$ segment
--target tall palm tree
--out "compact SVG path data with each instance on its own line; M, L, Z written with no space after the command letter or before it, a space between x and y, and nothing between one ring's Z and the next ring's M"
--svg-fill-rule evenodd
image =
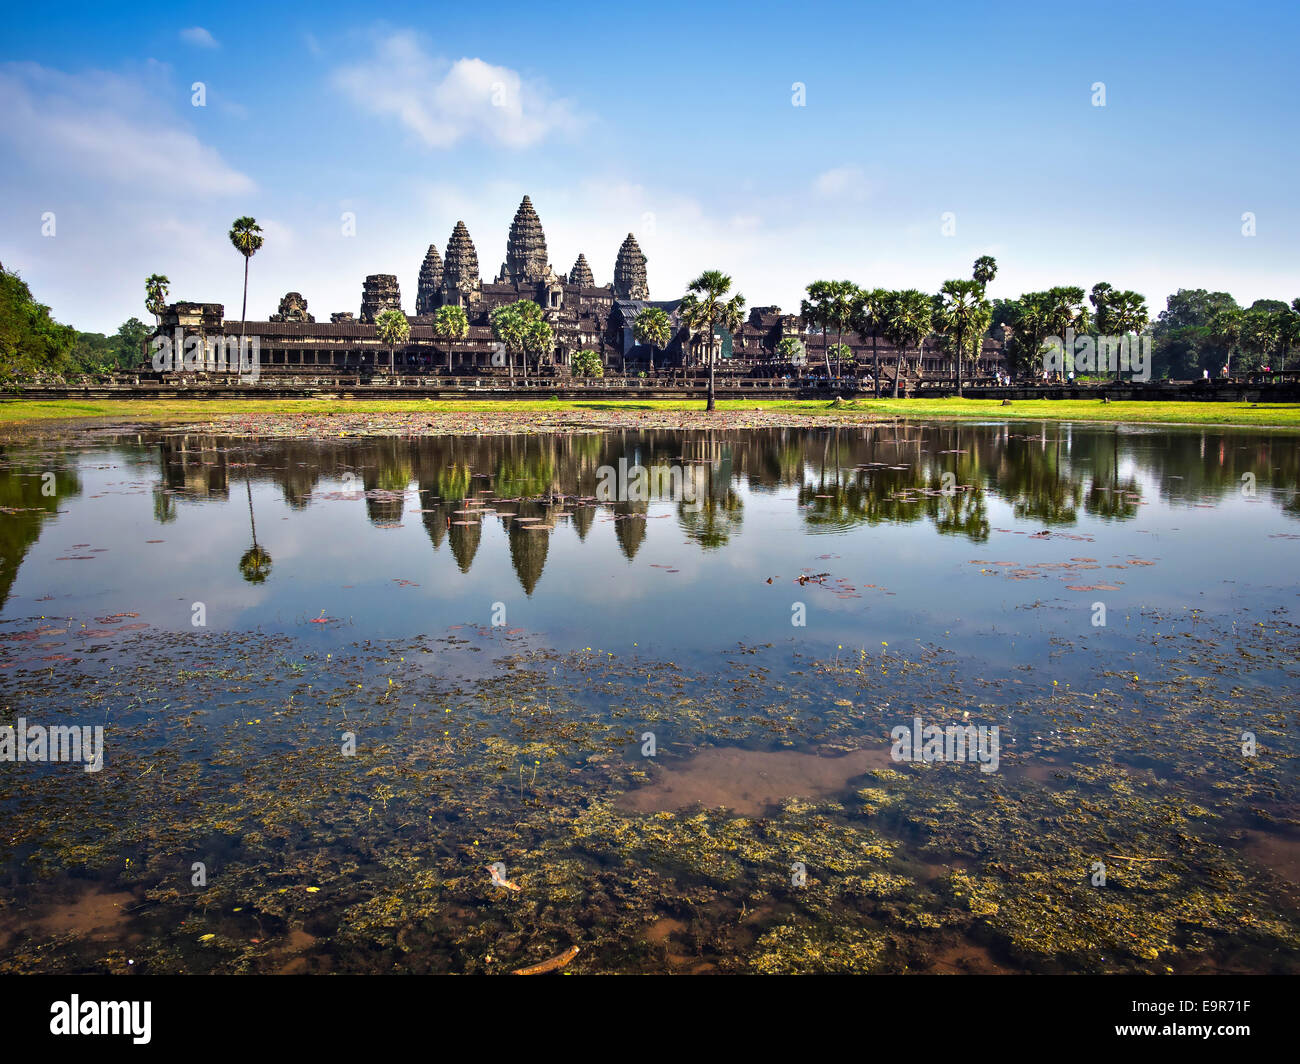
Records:
M241 312L241 349L245 331L249 262L252 256L263 244L262 230L253 217L244 216L235 220L229 233L229 237L233 245L245 258L243 301Z
M706 412L716 409L714 331L736 307L744 308L744 297L738 293L730 300L726 300L732 284L732 278L717 270L707 270L688 285L688 294L679 307L679 315L687 327L704 335L709 365L708 390Z
M452 372L452 348L455 341L467 339L469 329L468 319L464 308L458 305L446 305L439 308L434 315L433 334L447 343L447 372Z
M1207 323L1212 342L1225 348L1227 355L1225 366L1230 376L1233 351L1242 339L1242 314L1238 307L1223 306L1213 313Z
M997 273L997 264L995 258L988 255L978 257L973 266L973 278L980 286L984 290L990 282L994 279Z
M878 344L880 329L879 311L887 293L885 289L857 289L848 319L850 326L862 338L870 331L872 343L873 383L875 399L880 397L880 374Z
M937 305L936 324L952 337L955 342L955 353L957 394L960 398L963 393L962 359L965 352L965 347L972 337L985 304L983 296L984 288L977 280L951 280L944 283L940 291Z
M638 314L633 327L634 336L638 342L649 345L651 349L649 364L650 373L654 371L653 351L667 347L671 333L671 324L668 314L663 309L655 307L647 307Z
M240 573L246 581L252 583L263 583L269 574L272 564L272 559L269 553L257 543L251 489L251 482L245 465L245 479L250 517L250 526L253 543L251 548L242 555L239 564Z
M831 323L831 304L835 297L834 281L814 281L805 288L809 297L801 301L801 316L806 326L820 327L822 332L824 358L828 379L831 375L828 346L828 328Z
M400 343L405 344L410 337L410 324L404 313L400 309L391 308L381 311L376 317L376 323L379 340L390 347L390 373L395 373L395 346Z
M1106 332L1113 330L1117 335L1139 334L1144 330L1149 322L1149 314L1145 299L1141 294L1130 290L1109 293L1106 302L1108 317L1108 329L1104 330L1098 325L1099 331ZM1118 378L1119 369L1118 364L1115 371Z
M843 330L850 320L859 292L856 286L848 281L836 281L829 284L827 307L827 314L830 322L837 328L837 348L842 348Z
M893 392L893 397L898 399L901 373L905 367L906 351L915 346L920 359L925 339L931 334L932 299L924 293L914 289L888 292L882 302L881 311L881 331L896 348L897 353Z
M146 299L146 310L155 315L158 328L161 329L161 317L165 310L170 281L165 275L155 273L150 275L145 281Z

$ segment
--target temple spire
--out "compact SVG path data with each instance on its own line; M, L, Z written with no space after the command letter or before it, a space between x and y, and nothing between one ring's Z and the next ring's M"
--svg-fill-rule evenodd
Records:
M504 280L515 283L534 283L545 279L550 270L545 235L539 218L529 197L525 194L515 215L509 232Z
M443 265L436 246L430 244L420 270L415 311L416 315L432 314L437 307L443 278Z
M568 280L570 284L587 287L595 287L594 277L584 254L580 253L569 274Z
M613 286L615 295L619 299L649 300L646 260L633 234L630 232L620 247L615 265Z
M477 252L464 221L458 221L448 242L443 267L443 289L453 303L459 305L462 301L461 297L467 296L481 288L481 282Z

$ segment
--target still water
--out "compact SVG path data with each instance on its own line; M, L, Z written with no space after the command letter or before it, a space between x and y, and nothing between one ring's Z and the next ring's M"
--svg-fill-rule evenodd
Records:
M14 831L0 847L7 970L288 971L505 971L581 946L573 971L1290 971L1300 936L1296 717L1300 435L1280 432L1116 426L913 424L850 428L340 439L255 439L177 431L71 433L7 447L0 470L0 684L5 722L104 726L104 768L0 762L0 803ZM917 720L999 729L997 767L899 760L890 733ZM484 870L500 860L509 888Z

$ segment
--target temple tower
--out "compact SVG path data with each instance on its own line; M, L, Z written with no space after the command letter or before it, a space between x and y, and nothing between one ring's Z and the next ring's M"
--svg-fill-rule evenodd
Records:
M648 300L649 296L646 265L646 259L633 234L629 233L627 237L620 247L615 265L613 287L616 298L636 300Z
M545 235L539 218L529 197L524 195L509 230L506 259L500 280L516 284L530 284L545 280L550 273Z
M569 274L568 282L573 285L588 287L595 287L594 278L584 254L580 253Z
M415 310L416 315L425 315L434 313L438 305L442 287L443 273L442 261L435 245L430 244L420 269Z
M478 256L465 223L458 220L447 245L443 269L443 290L446 304L464 306L477 298L481 288Z
M363 323L373 324L378 314L385 309L401 309L400 290L396 275L377 274L366 276L363 286L360 319Z

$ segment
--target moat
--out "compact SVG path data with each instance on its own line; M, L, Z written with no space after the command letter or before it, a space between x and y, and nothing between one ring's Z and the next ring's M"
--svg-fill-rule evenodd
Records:
M1300 434L1284 431L1089 425L893 423L849 428L583 432L522 435L256 438L182 429L77 429L8 445L0 465L0 725L103 727L103 767L0 759L0 971L503 972L580 949L570 971L1186 972L1300 970L1300 792L1296 774L1300 633L1293 619L1300 526ZM917 720L996 734L998 764L896 758L890 733Z

